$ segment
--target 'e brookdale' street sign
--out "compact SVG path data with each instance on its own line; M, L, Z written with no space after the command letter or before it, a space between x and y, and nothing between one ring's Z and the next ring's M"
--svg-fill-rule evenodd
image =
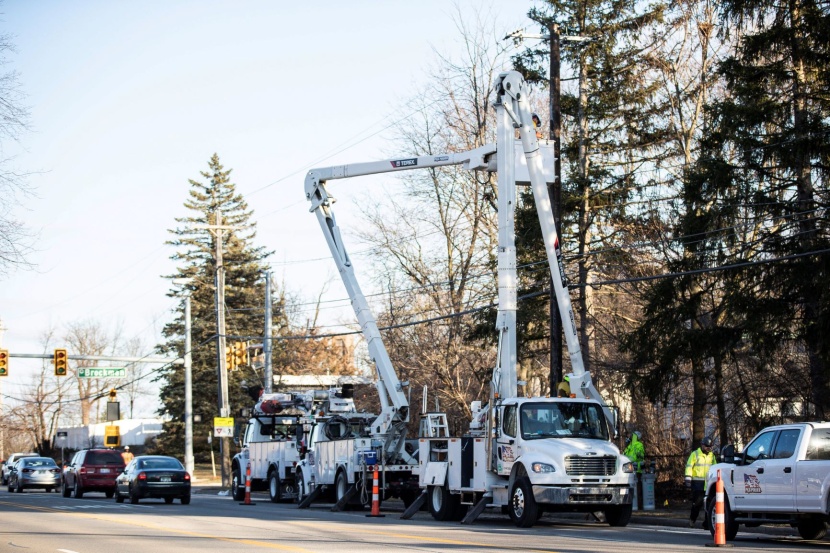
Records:
M79 367L78 370L77 376L81 378L120 378L126 376L126 367Z

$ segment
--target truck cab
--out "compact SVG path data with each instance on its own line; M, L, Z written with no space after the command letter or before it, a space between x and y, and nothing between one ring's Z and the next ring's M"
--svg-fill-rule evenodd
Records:
M780 425L769 427L758 433L741 453L735 454L732 445L724 447L722 453L724 462L711 467L706 480L706 508L710 529L714 534L716 485L719 474L724 486L724 519L726 540L734 539L741 524L751 528L764 524L790 524L797 529L802 538L812 540L824 538L830 518L830 422L815 422Z

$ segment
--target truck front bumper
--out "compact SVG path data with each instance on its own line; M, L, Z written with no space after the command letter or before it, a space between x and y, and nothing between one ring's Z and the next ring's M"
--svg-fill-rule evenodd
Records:
M537 503L555 505L631 505L633 499L631 490L628 486L604 487L554 487L533 485L534 498Z

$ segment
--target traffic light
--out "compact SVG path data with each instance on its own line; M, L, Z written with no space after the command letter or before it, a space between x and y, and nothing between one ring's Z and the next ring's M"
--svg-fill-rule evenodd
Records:
M236 368L241 366L248 365L248 342L235 342L233 354L234 358L234 364Z
M67 365L68 361L67 350L60 348L54 350L53 360L54 368L54 372L55 376L66 376L68 367Z
M230 346L225 346L226 360L226 370L233 370L236 368L235 361L234 349Z
M0 349L0 377L8 376L8 366L9 354L8 350L4 349Z

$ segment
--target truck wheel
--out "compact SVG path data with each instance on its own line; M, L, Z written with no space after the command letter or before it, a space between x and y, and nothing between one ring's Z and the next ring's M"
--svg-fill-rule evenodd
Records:
M524 476L516 480L510 495L508 508L510 517L516 526L522 528L530 528L538 519L538 506L533 495L532 486L528 477Z
M622 505L608 508L604 510L606 520L611 527L624 527L629 523L632 513L632 505Z
M796 526L799 534L804 540L820 540L824 538L827 533L827 524L822 520L808 519L798 521Z
M427 500L429 512L436 521L446 521L457 520L456 514L459 509L460 496L451 494L446 484L442 486L432 486L428 487L428 496Z
M734 540L738 531L739 525L735 520L734 514L731 510L728 499L724 493L724 514L725 538L728 542ZM705 514L708 518L708 523L710 534L714 537L716 532L715 493L711 493L706 505Z
M242 482L241 477L240 470L237 466L237 468L233 470L232 477L231 488L232 498L236 501L240 501L244 500L245 488L244 484L241 485Z
M345 496L349 489L349 483L345 471L341 470L337 474L335 481L335 501L339 503L341 499ZM343 510L360 510L364 507L360 501L360 493L354 495L355 496L343 506Z
M269 474L268 478L269 486L269 491L270 501L274 503L279 502L281 498L280 487L280 480L278 474L276 470L272 470Z
M297 488L297 504L301 503L305 497L305 485L303 476L302 471L298 470L295 476L295 480Z

